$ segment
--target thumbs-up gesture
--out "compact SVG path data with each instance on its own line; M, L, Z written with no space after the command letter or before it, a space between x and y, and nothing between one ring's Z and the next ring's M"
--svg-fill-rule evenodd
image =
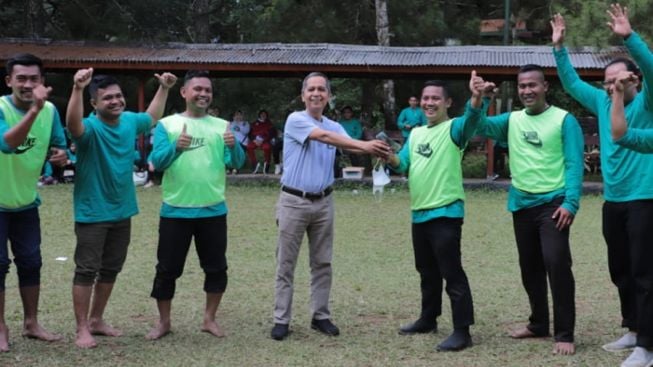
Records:
M173 87L177 81L177 77L173 74L168 72L166 72L162 74L155 73L154 75L156 79L157 78L161 87L165 89L169 89Z
M223 139L225 144L226 145L230 148L233 148L235 144L235 138L232 132L231 123L232 122L229 122L225 131L223 135Z
M176 149L178 152L182 152L188 149L190 145L192 138L192 136L187 133L187 126L185 123L184 125L176 143Z

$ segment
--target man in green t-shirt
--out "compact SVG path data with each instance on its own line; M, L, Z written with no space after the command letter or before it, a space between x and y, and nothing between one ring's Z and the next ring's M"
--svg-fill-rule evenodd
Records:
M163 171L162 191L163 201L160 212L159 239L157 251L157 265L151 295L156 300L159 313L159 323L146 335L146 339L155 340L168 334L171 329L171 307L176 285L176 279L182 275L186 258L193 238L201 266L205 274L204 287L206 302L201 330L217 337L224 337L225 333L215 319L216 313L227 285L227 208L225 200L225 167L239 169L245 161L245 154L241 146L236 141L227 121L207 114L207 110L213 100L213 86L208 71L191 70L185 75L184 84L180 90L186 104L186 111L163 118L155 129L151 160L156 169Z
M388 164L399 173L410 170L409 183L411 198L412 222L412 240L416 267L421 279L420 285L422 299L420 316L415 322L401 327L399 333L404 335L437 331L437 318L441 313L443 279L447 283L446 291L450 298L454 330L452 334L437 346L437 351L457 351L470 347L472 343L469 327L474 323L473 302L468 280L462 266L461 255L461 236L464 213L464 196L461 161L464 148L474 133L480 116L483 92L495 86L472 73L469 86L473 96L466 106L464 116L451 119L448 115L448 109L452 102L446 84L441 81L428 81L422 90L421 107L428 121L427 125L412 129L409 137L398 154L388 157Z
M139 213L133 180L134 142L139 134L147 133L162 116L169 90L176 82L176 77L171 73L155 74L160 85L146 112L136 113L125 111L126 103L121 87L115 78L105 75L93 75L93 68L78 70L74 76L74 84L67 110L68 130L77 147L76 177L73 197L74 203L76 245L74 258L76 265L72 291L75 316L77 325L75 344L81 348L94 348L97 344L93 335L120 336L122 332L105 322L103 315L114 286L116 278L126 259L131 231L131 217ZM83 120L83 91L88 85L90 102L95 111Z
M617 76L624 71L636 72L641 69L641 92L639 80L629 84L623 93L624 111L628 129L652 129L653 123L653 54L639 35L633 30L629 21L627 9L615 4L608 11L610 19L609 24L613 34L623 40L623 44L633 60L625 58L617 58L608 63L604 70L603 89L582 81L572 65L567 51L563 44L566 28L563 16L557 14L551 23L553 31L552 38L558 75L564 88L569 94L597 117L600 138L600 157L604 183L603 192L605 202L602 209L602 231L607 247L608 266L611 279L618 289L622 319L621 326L629 330L621 337L603 346L606 351L634 350L621 366L647 366L653 361L653 267L650 263L653 253L651 242L653 215L653 155L639 153L611 140L611 113L613 105L610 98Z
M512 179L508 200L508 210L513 214L513 223L519 258L522 281L530 302L531 312L528 325L510 333L513 338L543 337L549 335L549 316L547 286L547 277L551 287L554 315L554 354L569 355L575 353L574 338L575 314L575 284L571 268L572 262L569 241L569 228L579 207L583 174L583 141L582 132L576 119L569 113L548 103L546 97L548 86L542 68L537 65L525 65L520 68L517 79L518 96L525 109L482 119L479 125L479 134L500 141L507 141L511 152L510 168Z
M66 142L59 114L53 104L47 101L51 88L44 86L43 68L42 61L32 54L19 54L8 59L6 63L7 75L5 81L12 91L11 95L0 97L0 173L3 177L0 181L0 352L9 351L8 331L4 318L5 294L5 278L11 262L6 242L10 242L19 281L19 290L23 304L24 318L23 335L47 341L58 340L62 338L47 331L38 323L37 316L40 288L40 271L42 264L40 248L41 238L38 208L41 202L36 190L38 178L49 150L54 153L48 161L58 165L65 165L66 157L65 149Z

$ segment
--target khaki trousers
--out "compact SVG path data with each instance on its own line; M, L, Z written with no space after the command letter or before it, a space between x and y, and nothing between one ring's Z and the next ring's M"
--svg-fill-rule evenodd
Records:
M311 314L314 319L330 319L329 298L332 281L332 270L331 266L333 242L333 222L334 218L333 197L330 195L324 198L313 200L292 195L285 192L281 192L276 209L278 228L277 262L274 315L274 323L289 324L291 319L291 312L293 293L294 272L301 244L305 233L308 237L310 267L311 271Z

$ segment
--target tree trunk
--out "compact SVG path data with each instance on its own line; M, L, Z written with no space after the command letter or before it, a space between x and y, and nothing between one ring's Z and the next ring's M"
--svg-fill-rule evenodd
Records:
M378 44L382 46L390 46L390 39L389 22L387 8L387 0L375 0L376 16L376 28ZM383 111L385 118L385 129L395 129L396 112L395 114L396 104L394 89L394 80L383 80Z
M25 20L25 25L26 35L32 38L38 38L43 37L45 33L46 19L46 14L41 0L26 0L24 4L25 14L24 12Z
M210 0L195 0L190 3L189 15L190 14L191 25L189 31L192 43L209 43L211 39L210 30Z

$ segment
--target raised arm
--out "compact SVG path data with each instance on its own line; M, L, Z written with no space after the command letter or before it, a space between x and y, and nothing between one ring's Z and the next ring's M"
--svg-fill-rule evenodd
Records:
M558 13L553 18L551 22L551 26L553 30L552 36L552 40L554 47L554 55L557 67L557 72L560 80L564 88L571 96L594 114L596 115L598 111L599 105L605 96L605 92L581 80L571 63L567 50L564 46L564 38L566 30L566 24L562 15Z
M10 150L14 150L24 142L33 124L46 102L50 92L52 91L52 87L46 87L41 84L33 88L32 92L33 98L33 102L31 106L25 114L19 123L10 128L7 129L3 135L3 139L5 143Z
M622 38L626 47L643 74L643 91L650 106L653 105L653 77L653 55L646 44L636 32L633 32L629 19L628 7L622 7L618 4L612 4L610 8L607 12L610 18L608 25L614 34Z
M177 80L177 78L174 74L166 72L160 75L155 73L154 76L158 79L159 83L159 87L156 93L146 111L152 118L152 125L154 125L160 120L163 115L167 98L168 97L169 89L173 87Z
M87 69L81 69L76 72L73 78L74 83L72 91L66 111L66 122L67 128L73 138L77 138L84 134L85 129L82 122L83 116L83 91L91 82L93 74L93 68L89 68Z
M614 142L624 136L627 130L624 107L624 91L628 83L637 83L637 76L631 72L627 71L621 71L617 76L614 83L611 87L611 97L612 101L611 116L611 135Z
M481 118L482 112L486 110L483 105L483 96L490 97L494 94L496 87L494 83L485 81L482 77L478 76L475 70L472 70L468 86L471 93L471 98L465 107L465 111L463 116L454 120L451 132L451 135L454 141L459 147L463 148L467 143L476 133L477 127Z

